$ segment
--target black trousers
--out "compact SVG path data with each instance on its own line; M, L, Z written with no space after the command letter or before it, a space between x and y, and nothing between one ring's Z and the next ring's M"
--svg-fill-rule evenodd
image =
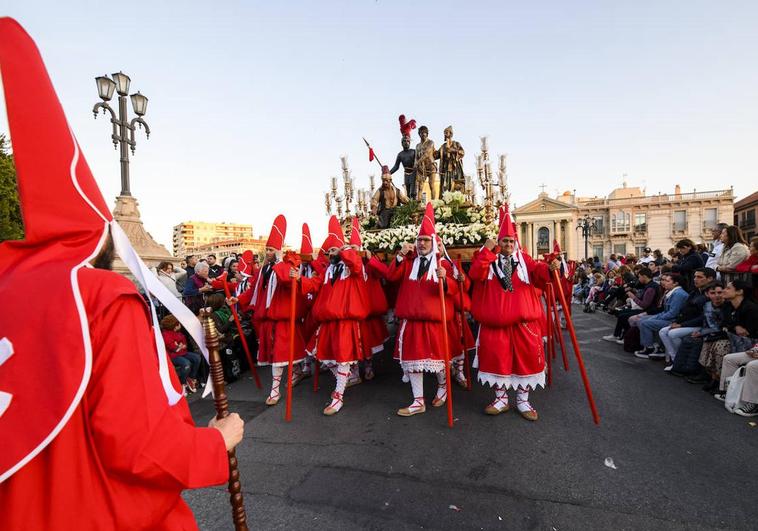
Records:
M617 337L623 337L626 332L630 327L629 323L629 319L631 316L643 313L644 310L635 309L637 310L627 309L629 310L623 310L618 313L616 326L613 334Z

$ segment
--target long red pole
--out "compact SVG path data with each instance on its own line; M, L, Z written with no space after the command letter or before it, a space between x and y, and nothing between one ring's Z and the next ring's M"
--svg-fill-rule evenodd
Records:
M594 400L592 392L580 351L573 323L571 318L565 310L564 314L575 354L585 389L587 397L595 424L599 424L600 420ZM557 286L561 304L563 308L568 308L560 282L557 271L552 272L555 279Z
M289 347L288 374L288 381L286 402L285 419L288 422L292 420L292 398L293 376L294 355L295 345L296 294L297 286L297 279L291 278L290 298Z
M312 364L313 376L313 391L314 393L318 391L319 385L318 386L319 379L320 367L320 363L317 357L313 356Z
M442 279L438 279L442 323L442 334L445 362L446 385L447 397L447 405L448 423L449 427L453 428L453 415L452 392L450 368L450 361L449 344L447 332L447 325L445 299L445 293Z
M463 355L465 366L465 372L467 384L467 390L470 391L472 386L471 377L471 361L466 348L465 341L466 336L463 327L468 325L465 318L464 299L464 289L465 283L463 275L463 270L461 260L461 256L459 253L457 266L459 271L459 299L460 311L461 333L461 342L463 349Z
M555 325L553 329L554 333L557 337L561 348L564 369L567 373L569 369L567 351L560 325L560 316L557 309L555 288L553 287L552 283L548 283L552 305L553 316Z
M546 354L547 374L547 384L549 388L552 384L552 357L554 350L553 326L551 308L551 300L549 291L545 291L546 314L547 324L547 350Z
M235 305L231 305L230 307L240 338L251 372L256 384L257 388L261 389L261 383L254 363L253 362L249 348ZM223 277L223 283L224 291L227 299L231 298L230 291L226 277Z

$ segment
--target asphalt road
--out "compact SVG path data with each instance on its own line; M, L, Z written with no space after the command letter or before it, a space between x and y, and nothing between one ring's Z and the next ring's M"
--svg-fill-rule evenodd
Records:
M593 424L573 354L569 371L555 370L552 388L532 393L532 402L541 418L532 424L513 411L491 418L481 412L491 399L491 391L477 384L470 393L455 387L455 427L447 428L445 407L410 418L396 417L395 410L411 402L410 386L401 382L399 369L386 352L373 381L347 389L343 411L330 419L321 414L335 383L331 375L322 374L320 391L314 395L308 379L294 390L293 422L284 422L284 400L271 409L263 405L271 372L263 369L264 390L257 391L249 378L229 386L232 407L248 421L245 438L237 450L250 529L274 530L439 529L755 529L758 525L758 465L758 429L748 419L727 413L722 404L693 385L663 372L663 363L637 359L599 338L610 331L610 316L578 313L575 317L580 344L601 417L600 426ZM231 529L231 516L224 486L184 493L202 529ZM196 421L206 423L213 413L212 401L194 399L191 406ZM427 405L435 390L432 376L425 377Z

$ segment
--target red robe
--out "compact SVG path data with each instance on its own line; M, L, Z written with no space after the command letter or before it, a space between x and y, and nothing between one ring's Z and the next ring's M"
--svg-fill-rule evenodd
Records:
M367 317L369 308L366 298L363 263L357 252L351 249L340 250L340 256L345 268L344 278L336 278L333 283L330 276L333 266L329 266L325 271L323 277L316 277L311 285L319 290L312 311L313 317L319 325L315 335L315 355L321 362L332 363L352 363L367 358L362 345L359 323Z
M89 324L93 361L91 378L81 401L68 422L53 441L26 465L0 485L0 518L3 529L55 530L60 529L156 529L177 530L198 529L193 516L180 494L183 489L223 484L228 480L228 460L222 436L215 428L194 427L185 399L170 407L157 370L156 348L146 305L130 281L115 273L87 268L80 271L79 279ZM171 371L174 388L180 388L176 374Z
M394 357L398 360L406 371L413 372L427 371L436 372L444 370L445 352L441 326L442 322L438 283L427 279L425 274L421 280L409 279L416 257L416 253L400 260L396 259L389 265L388 280L400 283L395 310L395 314L399 321ZM460 330L456 322L453 302L458 295L458 283L453 280L452 267L446 259L441 261L447 273L445 304L446 314L445 332L448 337L448 356L451 360L462 353Z
M291 282L289 274L292 267L287 261L274 264L268 284L264 285L263 267L259 272L255 284L258 290L253 316L253 322L259 342L258 359L258 365L286 366L289 362L291 298L290 288ZM304 356L305 346L302 333L302 319L305 314L305 307L303 297L298 288L296 296L294 351L294 363L301 362ZM267 288L272 282L276 282L270 303L267 303Z
M368 317L360 323L364 353L367 357L382 352L389 335L385 319L388 305L381 280L386 278L389 268L374 255L369 259L364 261L364 266L366 273L366 289L368 298L369 312Z
M469 275L475 284L471 315L480 323L477 354L474 366L478 366L480 382L491 385L504 385L508 387L544 386L544 376L545 361L542 338L542 322L544 318L544 310L533 284L543 286L550 276L546 262L536 262L526 254L522 254L531 284L522 282L515 267L512 276L513 292L504 289L493 269L493 264L499 255L483 247L472 262Z

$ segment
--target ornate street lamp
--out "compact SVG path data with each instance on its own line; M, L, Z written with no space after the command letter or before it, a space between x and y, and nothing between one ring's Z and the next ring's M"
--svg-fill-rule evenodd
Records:
M598 232L597 220L586 214L584 217L578 220L576 229L582 231L581 233L584 238L584 244L585 250L584 254L586 260L588 257L588 239L593 233Z
M120 148L121 178L121 196L131 196L129 177L129 148L134 156L136 146L135 135L136 126L144 127L147 138L149 138L150 129L147 123L142 118L146 113L148 98L139 92L130 96L134 112L137 116L129 121L127 110L127 97L130 85L130 77L121 72L108 75L95 77L99 97L103 100L94 106L93 113L96 119L101 108L104 114L110 113L111 117L112 131L111 138L115 148ZM115 90L118 94L118 116L108 103L113 96Z

